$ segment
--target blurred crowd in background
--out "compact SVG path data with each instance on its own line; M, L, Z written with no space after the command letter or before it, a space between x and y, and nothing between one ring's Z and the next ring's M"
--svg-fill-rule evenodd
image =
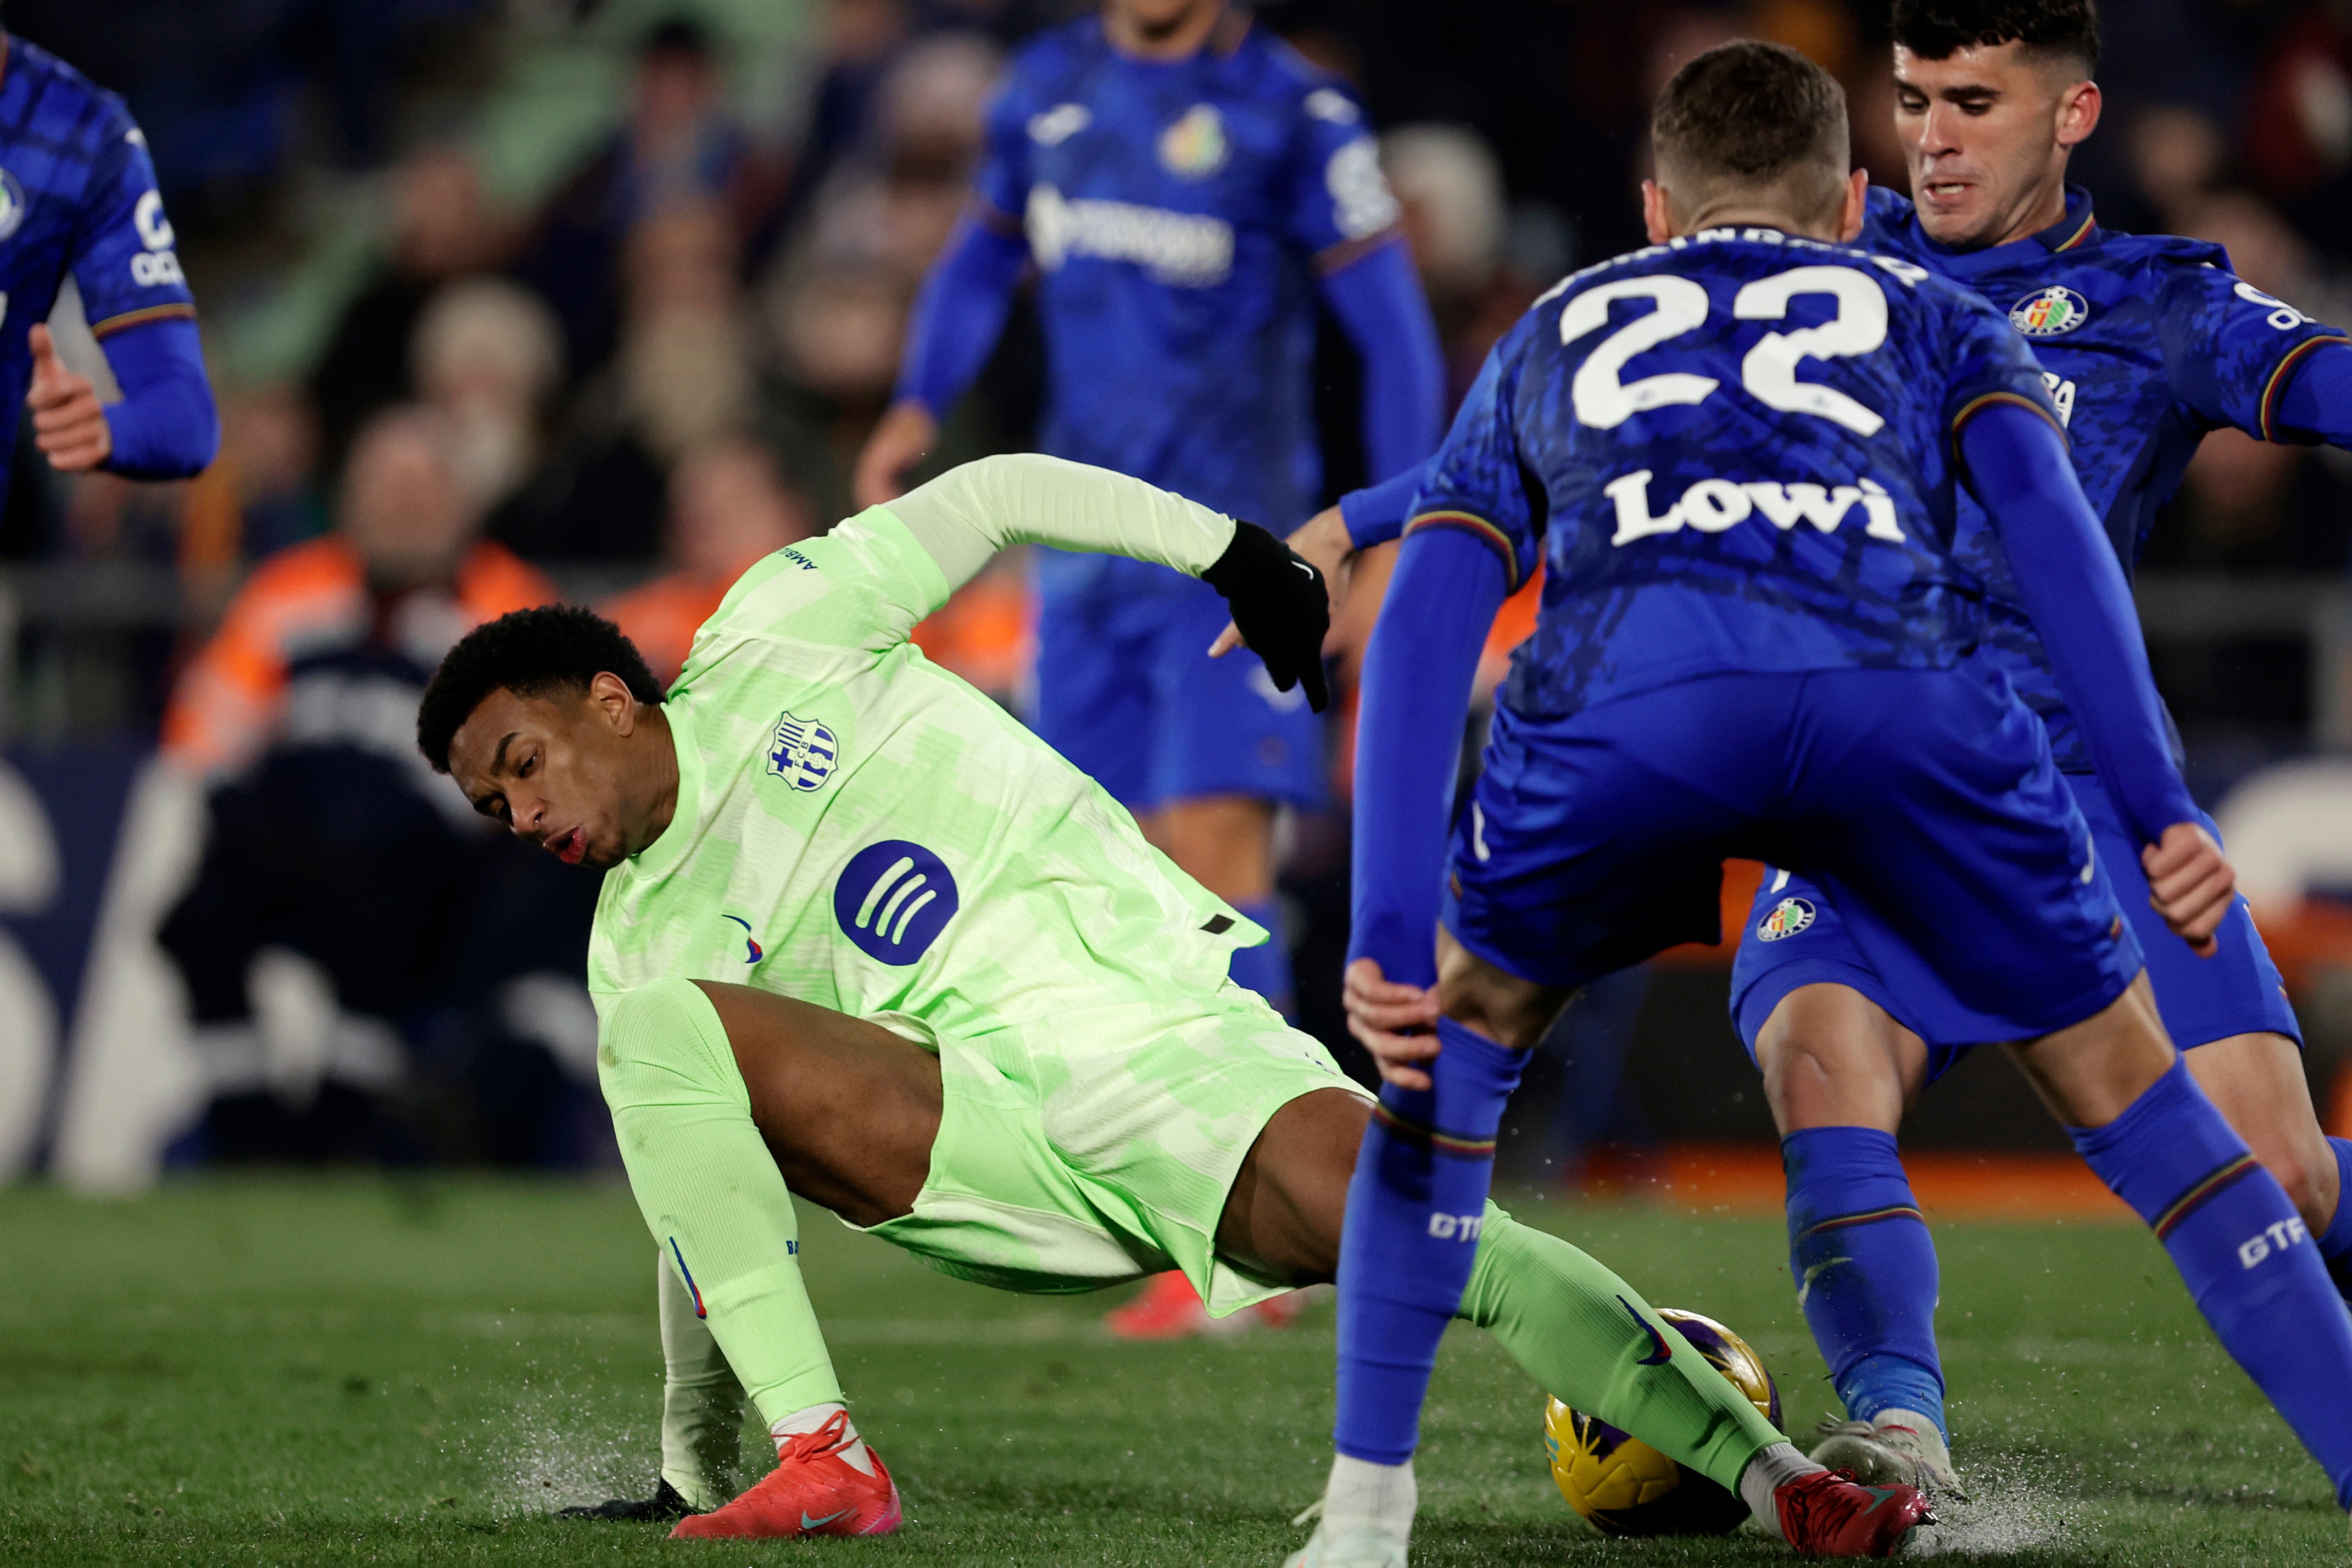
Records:
M210 1107L183 1142L188 1157L304 1155L572 1163L601 1157L586 1004L547 989L579 968L594 883L483 831L410 746L415 691L465 624L558 595L603 607L667 674L743 565L846 514L853 460L890 396L908 302L967 198L991 85L1009 48L1083 0L8 0L6 24L124 95L146 132L199 306L226 433L219 462L185 484L59 477L27 453L0 520L0 580L15 584L13 620L0 617L0 734L22 747L119 735L151 738L204 793L202 846L156 929L184 983ZM1605 5L1594 0L1268 0L1258 18L1363 93L1459 396L1493 340L1558 276L1636 244L1648 104L1681 60L1735 35L1794 44L1847 82L1860 162L1901 190L1882 6L1847 0ZM2352 324L2352 5L2327 0L2113 0L2105 6L2106 120L2074 164L2106 225L2219 241L2247 281L2324 320ZM2297 587L2200 635L2155 643L2205 794L2330 730L2331 677L2292 605L2352 571L2352 471L2340 453L2260 444L2228 431L2209 437L2147 557L2152 570ZM1345 721L1330 748L1339 812L1293 824L1286 873L1307 1023L1338 1040L1329 982L1345 934ZM1004 561L919 633L931 654L1018 710L1028 648L1022 565ZM935 465L1029 444L1043 371L1035 329L1018 310L985 375L949 423ZM1601 1090L1562 1099L1565 1144L1640 1134L1637 1113L1607 1090L1642 991L1592 1007L1579 1062ZM1351 350L1334 328L1318 347L1318 402L1330 496L1363 481ZM281 1016L324 977L301 1094L285 1093ZM284 951L303 955L312 978L272 971ZM1368 616L1341 633L1342 679Z

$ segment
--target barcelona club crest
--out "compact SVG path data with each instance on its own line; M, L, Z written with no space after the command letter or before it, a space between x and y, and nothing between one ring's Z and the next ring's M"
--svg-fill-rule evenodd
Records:
M2053 285L2023 298L2009 311L2009 319L2015 329L2029 338L2052 337L2071 331L2086 320L2090 308L2082 295L2067 287Z
M1230 154L1227 136L1221 118L1214 107L1205 103L1194 105L1163 131L1157 145L1160 160L1168 171L1184 179L1203 180L1222 169Z
M826 783L837 762L839 747L834 733L818 722L800 719L785 711L773 732L769 751L769 771L785 779L795 790L814 791Z
M1758 925L1757 934L1759 940L1767 942L1775 941L1801 933L1813 923L1816 917L1814 907L1805 899L1790 896L1783 899Z

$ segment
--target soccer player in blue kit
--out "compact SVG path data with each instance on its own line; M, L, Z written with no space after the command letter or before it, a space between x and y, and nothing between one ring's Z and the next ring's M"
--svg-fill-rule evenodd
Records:
M1374 478L1411 469L1434 448L1442 422L1443 371L1436 338L1360 106L1350 93L1224 0L1107 0L1103 12L1045 33L1015 56L989 118L987 157L971 209L926 283L910 323L898 396L858 465L858 503L887 501L992 349L1018 280L1034 266L1047 358L1047 402L1039 444L1046 453L1119 470L1283 533L1312 511L1320 482L1310 383L1317 298L1330 307L1363 360L1362 435ZM1184 869L1264 928L1275 926L1271 839L1276 803L1318 804L1324 757L1306 692L1276 690L1254 655L1212 662L1205 653L1224 620L1218 598L1177 572L1125 559L1041 551L1035 730L1137 813L1151 839ZM1288 960L1279 939L1238 950L1234 977L1286 1008Z
M0 31L0 408L30 407L37 444L54 467L66 473L100 469L143 480L186 476L208 465L218 446L219 427L186 287L143 138L121 101L40 47ZM46 321L68 274L123 397L103 405L92 382L59 361ZM0 485L5 485L15 434L12 413L0 422Z
M1341 1249L1338 1456L1307 1565L1402 1563L1415 1503L1411 1460L1430 1364L1467 1264L1462 1222L1485 1202L1496 1128L1525 1054L1577 985L1680 941L1714 939L1722 858L1746 855L1801 873L1852 920L1854 948L1874 964L1898 952L1992 1026L2100 1177L2154 1228L2214 1330L2352 1501L2352 1326L2287 1195L2217 1112L2164 1033L2143 948L2163 941L2210 951L2233 908L2231 874L2174 767L2121 570L2071 465L2043 372L2000 312L1906 257L1843 247L1863 229L1864 177L1849 175L1843 95L1820 69L1780 47L1742 42L1710 51L1675 75L1653 122L1658 174L1643 192L1652 246L1570 277L1499 343L1424 481L1368 656L1359 753L1355 955L1385 978L1435 989L1434 1040L1358 1027L1389 1078L1352 1184ZM2005 553L2011 591L2039 638L2168 930L2137 933L2032 709L1966 662L1986 616L1988 563ZM1487 621L1541 554L1548 577L1538 629L1514 659L1476 790L1447 836L1453 744ZM1958 506L1968 496L1999 549L1977 549Z

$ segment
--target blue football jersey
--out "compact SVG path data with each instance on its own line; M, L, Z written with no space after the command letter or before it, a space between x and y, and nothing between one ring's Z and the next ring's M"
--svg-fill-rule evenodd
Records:
M1514 585L1542 559L1547 573L1537 629L1516 653L1502 699L1528 717L1548 717L1686 679L1717 674L1952 665L1976 633L1979 588L1953 554L1957 429L1989 401L2020 402L2055 420L2039 367L1997 311L1909 261L1756 228L1708 230L1573 274L1536 303L1489 357L1418 496L1408 529L1459 526L1483 534L1506 556Z
M20 38L0 35L0 486L4 484L31 371L28 329L47 319L68 272L76 282L86 319L99 339L145 321L194 314L142 135L121 102L49 53Z
M1873 188L1864 244L1912 260L1979 293L2032 350L2066 430L2083 488L2129 575L2146 544L2158 508L2171 497L2205 433L2226 424L2271 440L2278 395L2305 354L2347 337L2237 278L2220 246L2175 237L2130 235L2098 228L2087 193L2070 186L2065 218L2040 235L1970 253L1947 250L1927 237L1910 200ZM2000 673L2045 721L2062 768L2091 772L2089 749L2063 702L2047 653L2022 610L2004 554L1980 508L1964 492L1959 499L1958 551L1989 592L1981 662Z
M1050 370L1040 446L1049 454L1120 470L1284 533L1307 517L1320 488L1311 388L1316 270L1338 268L1387 237L1399 216L1357 101L1344 87L1242 16L1232 15L1193 58L1166 63L1134 60L1113 48L1092 16L1046 33L1017 54L988 120L988 154L978 186L982 220L1024 235L1038 270L1037 295ZM1109 557L1052 555L1044 567L1048 590L1110 579L1132 589L1170 575Z

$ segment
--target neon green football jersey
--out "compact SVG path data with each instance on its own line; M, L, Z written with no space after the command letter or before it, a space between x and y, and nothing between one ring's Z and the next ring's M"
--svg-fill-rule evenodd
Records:
M940 567L891 510L877 507L751 569L701 629L663 708L676 744L680 785L673 821L650 846L606 873L595 918L587 974L600 1009L625 992L667 976L747 984L878 1022L924 1044L1018 1035L1025 1055L1055 1040L1128 1040L1160 1035L1212 998L1236 1005L1226 974L1232 950L1266 936L1147 844L1129 812L984 695L928 661L908 634L950 591Z

